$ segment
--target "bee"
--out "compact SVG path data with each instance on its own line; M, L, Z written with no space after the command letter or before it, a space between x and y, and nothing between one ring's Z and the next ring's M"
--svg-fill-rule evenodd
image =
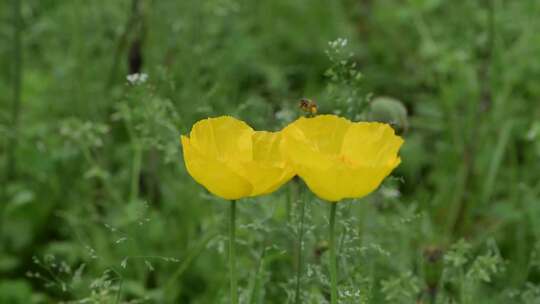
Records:
M299 108L304 112L310 115L314 115L317 114L318 109L317 105L313 100L306 98L301 98L299 104Z

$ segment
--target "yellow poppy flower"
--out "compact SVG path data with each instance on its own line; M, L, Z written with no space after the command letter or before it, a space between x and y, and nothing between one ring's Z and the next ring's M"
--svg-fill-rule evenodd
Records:
M374 122L352 122L346 119L333 115L321 115L313 118L301 118L292 123L282 130L282 138L281 148L282 152L292 165L297 173L306 183L310 190L322 199L332 202L336 202L346 198L359 198L365 196L375 190L386 176L401 162L397 154L404 141L401 137L397 136L392 128L386 124Z
M181 139L185 163L188 173L200 184L215 195L229 200L233 200L245 197L262 195L273 192L290 179L294 174L291 167L285 162L281 155L280 148L281 134L277 133L261 131L254 131L248 124L229 116L205 119L196 123L192 128L189 138L182 135Z

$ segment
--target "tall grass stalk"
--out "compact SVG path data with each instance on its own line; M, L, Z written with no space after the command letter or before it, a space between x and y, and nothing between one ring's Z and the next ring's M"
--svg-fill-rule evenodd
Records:
M300 219L297 243L297 265L296 282L295 299L295 303L297 304L301 303L301 281L303 269L303 236L304 228L305 206L305 195L302 195L300 200L298 200L299 203Z
M236 225L236 201L232 200L230 205L229 224L229 262L230 284L230 304L237 304L238 302L237 288L236 269L236 252L235 248L236 242L236 237L235 233Z
M329 231L329 240L330 258L329 265L330 269L331 289L331 304L337 304L337 267L336 263L335 240L335 220L337 205L337 203L333 202L330 205Z
M133 145L133 150L134 150L133 154L132 167L131 177L130 182L131 182L130 189L130 199L132 202L138 198L139 194L140 173L141 173L142 162L143 154L141 145L136 141Z

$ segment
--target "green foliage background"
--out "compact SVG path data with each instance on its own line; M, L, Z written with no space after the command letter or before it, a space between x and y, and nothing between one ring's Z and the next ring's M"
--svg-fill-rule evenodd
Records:
M396 125L407 141L402 150L402 164L377 192L364 199L340 203L338 210L340 293L341 303L540 303L540 2L536 0L407 0L340 0L275 0L269 1L223 0L153 1L149 0L41 1L10 0L0 2L0 149L2 176L0 199L0 303L228 303L227 240L227 203L208 194L190 178L184 169L179 140L199 118L228 114L244 120L256 128L277 130L300 115L297 106L301 96L315 99L321 113L336 113L354 119L383 119ZM304 303L328 302L327 243L327 204L314 198L296 179L273 195L239 202L238 256L241 303L293 303L299 200L306 203L303 294ZM13 118L17 62L15 34L18 30L22 38L20 116ZM149 76L145 83L129 84L125 76L138 71ZM16 23L19 3L21 23Z

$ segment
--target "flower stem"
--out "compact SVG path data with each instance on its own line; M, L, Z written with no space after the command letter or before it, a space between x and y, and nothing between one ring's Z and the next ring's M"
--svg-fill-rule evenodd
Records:
M330 262L329 263L330 268L331 288L331 304L337 304L337 268L336 263L335 240L335 218L337 206L337 203L330 203L329 236Z
M141 174L142 158L143 156L142 149L137 140L136 139L133 145L133 160L131 176L130 195L130 200L133 202L138 198L139 194L140 172Z
M236 252L235 248L236 238L235 233L236 227L235 223L236 219L236 201L232 200L230 205L229 224L229 262L230 284L230 304L237 304L238 302L237 288L236 269Z
M297 304L301 303L301 294L300 292L301 278L303 267L302 268L303 262L303 238L304 222L305 208L304 195L299 201L300 217L300 224L297 243L297 267L296 280L295 303Z

